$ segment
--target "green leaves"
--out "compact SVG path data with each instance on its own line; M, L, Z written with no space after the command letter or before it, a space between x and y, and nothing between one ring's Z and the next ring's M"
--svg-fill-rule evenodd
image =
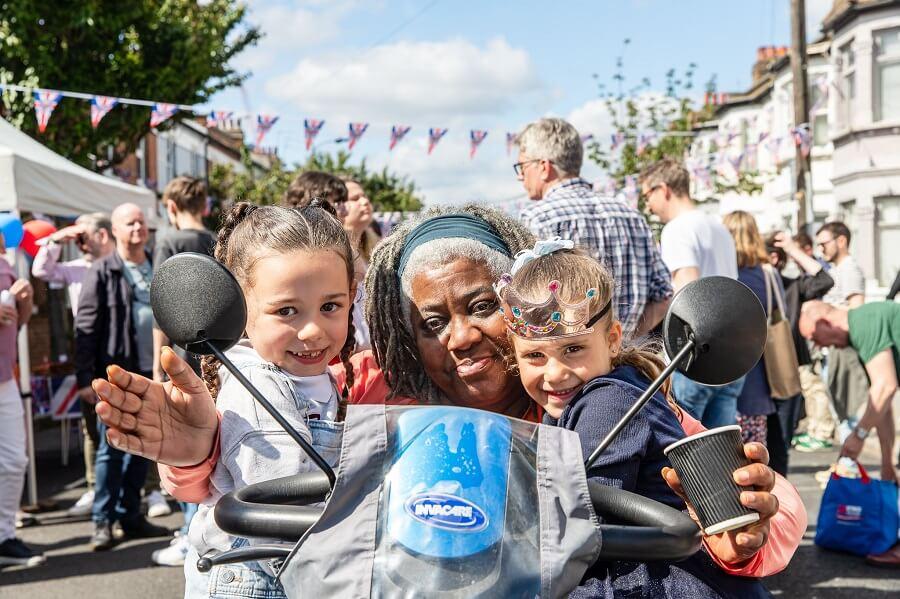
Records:
M204 103L217 91L239 84L247 76L228 66L232 58L259 40L260 32L245 23L246 7L235 0L212 0L201 3L191 0L85 0L77 3L64 0L8 0L0 6L0 80L55 89L184 104ZM41 140L56 151L88 167L97 167L91 156L106 156L108 147L115 148L112 165L123 158L149 130L150 108L119 105L105 117L96 131L90 126L90 102L66 98L59 103ZM4 94L5 114L35 136L37 129L30 97L20 94L14 99ZM180 113L174 119L189 118L190 114Z

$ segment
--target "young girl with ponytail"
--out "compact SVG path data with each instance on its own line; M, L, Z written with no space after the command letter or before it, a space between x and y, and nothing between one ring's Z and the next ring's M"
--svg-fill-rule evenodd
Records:
M510 272L496 285L515 361L514 366L528 395L545 410L544 422L578 432L585 457L589 456L664 368L659 346L649 344L635 346L623 343L622 328L615 314L614 281L605 267L583 252L573 250L573 241L557 239L537 242L533 250L520 251ZM586 473L589 479L648 497L684 511L685 503L667 484L662 473L670 465L662 449L685 436L680 409L668 398L668 381L622 431ZM681 562L649 565L645 563L596 562L571 597L599 597L623 594L645 597L755 597L768 595L757 581L725 575L704 550Z
M226 217L215 248L215 257L233 272L244 293L247 309L246 337L226 353L242 373L325 459L335 466L340 452L340 426L354 369L347 367L354 343L351 309L353 297L353 256L346 233L338 220L317 204L295 209L238 203ZM272 575L258 564L215 567L208 576L200 574L195 567L197 555L247 544L247 540L231 538L215 525L212 508L222 495L242 486L318 468L266 411L259 407L246 389L211 357L205 357L202 364L204 378L221 414L220 435L221 454L210 481L210 493L191 525L189 535L193 549L185 560L186 597L282 597L282 590ZM327 366L338 356L345 365L348 379L340 391Z

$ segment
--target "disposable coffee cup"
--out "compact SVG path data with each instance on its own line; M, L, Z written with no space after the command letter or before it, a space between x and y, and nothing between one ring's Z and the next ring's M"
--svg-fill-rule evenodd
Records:
M759 520L759 513L740 504L740 494L743 488L733 481L734 471L751 463L745 456L739 426L732 425L712 429L690 436L668 446L664 451L678 475L685 493L695 511L705 535L713 535L745 526Z

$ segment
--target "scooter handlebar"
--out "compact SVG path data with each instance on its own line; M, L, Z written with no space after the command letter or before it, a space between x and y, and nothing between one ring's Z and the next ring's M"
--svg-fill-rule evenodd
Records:
M588 481L590 497L596 512L605 519L624 524L601 524L602 545L599 560L645 561L668 560L675 561L687 558L699 549L701 538L699 528L687 514L643 496ZM243 537L273 538L290 542L298 541L321 515L322 509L308 505L324 501L330 491L329 479L322 472L310 472L249 485L224 496L219 500L214 513L216 523L226 532Z
M603 485L594 481L588 481L589 492L594 509L602 518L628 524L600 524L602 542L599 560L616 560L646 562L663 560L676 561L690 557L699 549L701 541L700 528L687 514L649 498L630 492Z

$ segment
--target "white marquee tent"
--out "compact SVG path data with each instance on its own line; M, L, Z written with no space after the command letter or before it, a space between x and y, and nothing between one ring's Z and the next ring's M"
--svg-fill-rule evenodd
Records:
M72 217L91 212L111 212L115 206L127 202L139 205L150 221L154 221L156 197L153 191L115 180L84 168L63 157L17 129L0 117L0 212L29 212ZM31 416L31 393L27 325L20 328L18 340L20 372L20 387L25 403L28 438L27 450L29 458L28 494L31 504L37 503L37 494L33 431ZM23 259L18 257L19 276L27 276Z
M27 211L59 216L74 216L91 212L109 212L118 204L129 202L139 205L150 218L155 212L155 194L151 190L121 182L86 169L61 156L17 129L0 117L0 211L18 212Z

